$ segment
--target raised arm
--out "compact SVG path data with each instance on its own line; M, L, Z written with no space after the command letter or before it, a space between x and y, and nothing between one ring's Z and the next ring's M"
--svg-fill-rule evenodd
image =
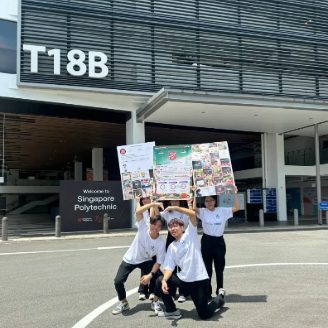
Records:
M196 215L194 211L194 210L176 206L170 206L166 208L165 211L177 211L187 215L189 218L194 227L197 227L197 220Z
M197 206L196 191L198 187L195 185L193 188L193 201L189 201L188 203L188 207L190 210L192 206L192 210L198 215L200 214L200 211L198 207Z
M142 206L138 208L137 207L136 213L136 217L138 222L142 220L143 219L143 215L142 213L149 209L153 207L161 207L164 211L163 204L161 203L153 202L155 203L152 203Z
M238 189L235 185L234 189L235 187L234 201L235 199L235 205L232 209L233 214L234 213L240 210L240 205L239 200L237 196L238 190Z

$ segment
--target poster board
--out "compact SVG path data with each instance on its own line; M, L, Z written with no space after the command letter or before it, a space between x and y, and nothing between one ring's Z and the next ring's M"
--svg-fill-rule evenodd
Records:
M137 197L148 197L152 191L153 149L155 142L147 142L149 143L126 145L117 147L122 186L123 198L125 200L135 199Z
M157 200L175 200L173 199L187 200L192 198L191 187L191 145L177 145L173 146L154 146L154 178L155 188L154 199Z
M235 184L233 172L228 145L226 141L222 142L218 142L198 144L192 144L192 167L194 184L198 187L196 191L196 196L199 197L234 193L234 184Z

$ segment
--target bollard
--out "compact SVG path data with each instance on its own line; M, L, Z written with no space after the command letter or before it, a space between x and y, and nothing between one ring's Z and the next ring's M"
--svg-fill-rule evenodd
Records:
M326 223L328 226L328 211L326 211L326 216L325 214L326 218Z
M7 217L3 217L2 220L2 241L7 241L8 239L8 219Z
M263 209L260 209L259 212L259 222L261 227L264 227L264 213Z
M104 214L103 223L103 232L104 234L108 234L108 224L109 218L107 213Z
M56 216L55 221L55 237L61 237L61 216L57 215L59 216Z
M299 222L298 209L294 209L294 225L297 226L299 225Z

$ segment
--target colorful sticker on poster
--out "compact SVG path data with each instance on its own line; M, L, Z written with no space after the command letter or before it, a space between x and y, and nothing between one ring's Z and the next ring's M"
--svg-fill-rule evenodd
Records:
M154 147L154 175L155 189L154 200L170 200L174 199L187 200L192 197L191 190L191 145L178 145L176 146L172 146Z
M227 142L212 142L214 143L196 144L192 145L192 164L194 184L198 187L196 191L196 197L226 194L234 194L234 177L231 162L229 150Z
M152 192L153 152L153 148L155 145L155 141L142 144L136 144L117 147L120 170L121 176L123 195L124 200L134 199L137 197L148 197Z

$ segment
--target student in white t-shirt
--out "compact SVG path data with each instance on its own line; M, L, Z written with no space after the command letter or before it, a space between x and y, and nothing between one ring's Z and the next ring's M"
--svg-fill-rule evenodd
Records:
M184 213L172 210L173 211L163 211L159 213L165 220L168 226L170 222L170 221L174 219L181 219L184 223L184 231L186 230L189 224L189 217L185 214ZM178 303L182 303L186 301L189 295L182 289L184 288L179 288L179 292ZM166 250L167 250L169 246L175 239L171 234L169 229L166 241ZM178 200L172 200L168 202L170 203L169 204L174 207L180 207L182 204L183 206L182 201ZM174 297L176 292L176 290L171 290L170 294ZM177 267L174 271L175 274L177 271ZM155 210L154 208L156 215L156 207Z
M155 284L154 280L151 280L151 282L149 285L145 285L141 283L140 284L138 290L139 296L139 300L145 301L148 298L153 301L154 295L154 290ZM152 201L152 197L136 197L136 209L140 208L140 207L151 203ZM154 214L149 212L154 209L152 208L143 212L143 218L147 224L149 224L151 215L155 215ZM148 273L143 270L141 270L141 278Z
M162 203L152 203L138 208L136 213L138 232L133 241L130 247L124 256L114 281L120 303L118 305L112 312L114 314L118 314L129 309L129 305L127 301L124 285L130 273L137 268L143 270L148 273L139 280L143 285L148 285L151 279L155 279L162 273L159 269L165 258L165 243L163 239L159 234L165 223L164 219L160 216L155 216L150 218L150 225L143 218L143 212L146 211L152 207L163 207ZM155 293L154 299L151 304L151 308L157 313L162 311L158 298L158 294ZM156 256L156 263L152 258Z
M190 220L188 227L184 234L184 222L180 219L174 219L170 221L169 226L170 231L175 240L169 246L165 257L164 270L164 277L161 276L157 278L156 283L155 293L161 297L167 310L158 312L158 318L175 319L179 319L181 315L180 311L176 309L175 304L169 292L173 288L181 287L189 294L195 305L198 314L201 319L207 319L219 308L224 305L224 301L221 296L216 297L212 302L208 304L208 276L199 245L198 239L196 214L193 210L183 208L170 206L165 211L176 211L187 215ZM173 271L177 265L181 269L176 275Z
M225 291L223 288L223 274L225 266L225 261L226 247L223 235L226 221L230 218L232 218L234 213L240 210L240 206L237 194L238 190L236 186L234 187L235 191L234 197L235 203L235 207L231 208L215 207L216 203L216 196L209 196L205 197L205 204L206 208L197 208L196 195L197 193L195 185L194 190L194 198L193 209L196 213L198 217L202 222L203 234L201 241L201 249L203 258L209 277L209 290L208 294L210 300L212 293L211 281L213 270L213 261L215 268L217 282L216 295L221 295L224 299Z

